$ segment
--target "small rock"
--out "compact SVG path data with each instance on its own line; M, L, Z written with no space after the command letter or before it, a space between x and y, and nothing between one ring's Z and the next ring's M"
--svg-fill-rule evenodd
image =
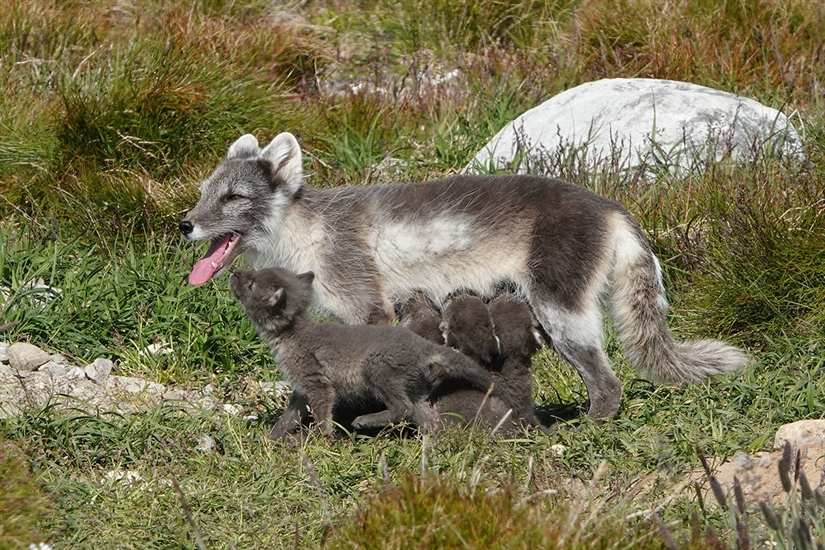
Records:
M825 442L825 419L815 419L813 420L803 420L784 425L779 428L775 436L774 448L778 449L782 449L786 441L793 443L806 443L812 441L819 440Z
M69 380L76 380L85 379L85 372L82 368L78 367L72 367L65 373L65 378Z
M84 367L85 376L91 380L101 385L105 385L113 368L113 364L111 360L103 358L98 358L92 363Z
M50 361L60 365L69 365L69 363L67 359L61 354L55 354L51 355Z
M50 374L53 376L61 377L66 375L69 371L70 367L56 362L52 360L46 363L37 369L40 372L45 372Z
M215 393L216 389L214 385L213 384L209 384L202 389L202 394L207 396L212 394Z
M560 457L564 455L567 450L567 446L560 444L555 444L550 446L550 451L555 455Z
M223 404L223 411L234 416L236 416L240 413L242 409L238 405L232 404Z
M34 345L21 342L10 345L8 351L9 363L12 369L22 372L29 372L35 370L50 360L50 355Z
M198 444L195 450L203 452L208 452L214 450L215 446L215 441L212 437L208 435L204 435L198 440Z
M0 343L0 363L4 364L8 364L9 363L9 359L8 354L9 345L5 343Z
M192 404L198 406L202 409L207 410L218 410L221 408L218 400L211 396L206 396L197 401L193 401Z
M135 482L143 480L142 476L137 472L129 470L124 471L120 470L106 472L104 475L104 481L117 481L121 482L125 485L129 485Z
M163 395L163 399L166 401L183 401L187 400L187 396L185 391L181 390L172 390L166 391Z
M104 397L100 386L89 380L83 378L76 380L67 387L61 389L61 393L69 395L75 399L82 402L99 404Z
M154 343L147 346L144 351L143 349L138 353L142 356L160 356L167 355L173 353L172 347L169 347L162 343Z
M125 376L110 376L108 386L113 389L119 389L128 393L139 394L144 392L158 394L165 392L165 387L160 384L143 379Z
M279 381L275 382L259 382L259 385L262 391L267 394L279 398L284 396L288 396L291 392L291 388L287 382L283 381Z

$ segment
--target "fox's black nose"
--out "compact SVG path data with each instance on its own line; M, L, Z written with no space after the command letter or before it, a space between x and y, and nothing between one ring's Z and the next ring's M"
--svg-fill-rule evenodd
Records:
M192 223L186 220L184 220L179 223L179 229L184 236L189 235L194 229L194 227Z

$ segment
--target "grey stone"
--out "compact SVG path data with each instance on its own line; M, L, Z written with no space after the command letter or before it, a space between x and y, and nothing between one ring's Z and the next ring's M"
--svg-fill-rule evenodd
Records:
M65 364L61 364L52 360L37 368L38 372L45 372L55 377L65 377L71 368Z
M26 372L33 371L50 360L50 355L36 346L28 343L19 342L11 345L8 350L9 362L11 368L20 372Z
M691 83L654 79L632 78L628 79L605 79L586 83L558 94L504 126L477 154L466 170L483 171L488 168L505 169L515 164L518 172L552 175L553 161L563 157L566 151L575 150L588 169L629 169L644 165L650 169L665 167L675 173L689 171L700 167L712 158L720 159L728 155L735 161L747 161L754 150L780 153L790 158L805 159L801 139L786 115L751 99Z
M86 375L84 370L79 367L72 367L65 373L65 378L69 380L76 380L85 379Z
M276 398L287 396L291 393L291 387L286 381L277 381L275 382L259 382L259 386L263 392Z
M198 441L196 448L197 451L203 452L207 452L211 451L215 449L215 440L211 436L207 435L203 435Z
M825 444L825 419L813 419L811 420L804 420L786 424L780 427L775 436L774 443L774 448L782 450L786 441L791 443L802 444L819 441Z
M206 396L201 398L197 401L193 401L192 404L201 408L201 409L208 410L216 411L222 409L221 404L217 399L211 396Z
M183 401L187 400L187 393L183 390L168 390L163 395L163 399L166 401Z
M98 358L92 363L84 367L84 372L87 378L97 383L102 385L106 384L111 372L113 365L111 360L103 358Z
M54 354L50 356L50 361L61 365L70 365L69 361L61 354Z
M8 353L9 345L5 343L0 343L0 364L8 364L9 360Z
M69 395L77 400L97 405L109 403L100 387L92 381L84 379L77 380L62 392Z
M121 390L133 394L140 394L144 393L157 394L163 394L166 388L160 384L143 379L125 376L110 376L108 383L109 389Z

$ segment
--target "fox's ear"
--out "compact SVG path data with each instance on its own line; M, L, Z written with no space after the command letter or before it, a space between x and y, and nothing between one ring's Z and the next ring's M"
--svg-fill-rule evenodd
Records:
M278 304L284 297L284 288L279 288L278 290L269 296L267 302L270 306L274 306Z
M227 159L248 158L254 158L258 156L261 150L260 150L257 139L252 134L245 134L233 143L228 150Z
M260 152L259 161L264 163L269 171L270 185L285 185L290 194L296 194L302 186L302 155L299 144L292 134L284 132L278 135Z
M299 279L307 281L309 285L310 283L311 285L314 280L315 276L314 272L310 271L297 275Z

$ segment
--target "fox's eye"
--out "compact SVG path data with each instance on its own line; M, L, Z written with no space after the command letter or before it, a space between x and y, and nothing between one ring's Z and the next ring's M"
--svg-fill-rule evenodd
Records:
M242 195L232 193L234 194L229 194L224 197L224 201L227 202L240 200L246 198Z

